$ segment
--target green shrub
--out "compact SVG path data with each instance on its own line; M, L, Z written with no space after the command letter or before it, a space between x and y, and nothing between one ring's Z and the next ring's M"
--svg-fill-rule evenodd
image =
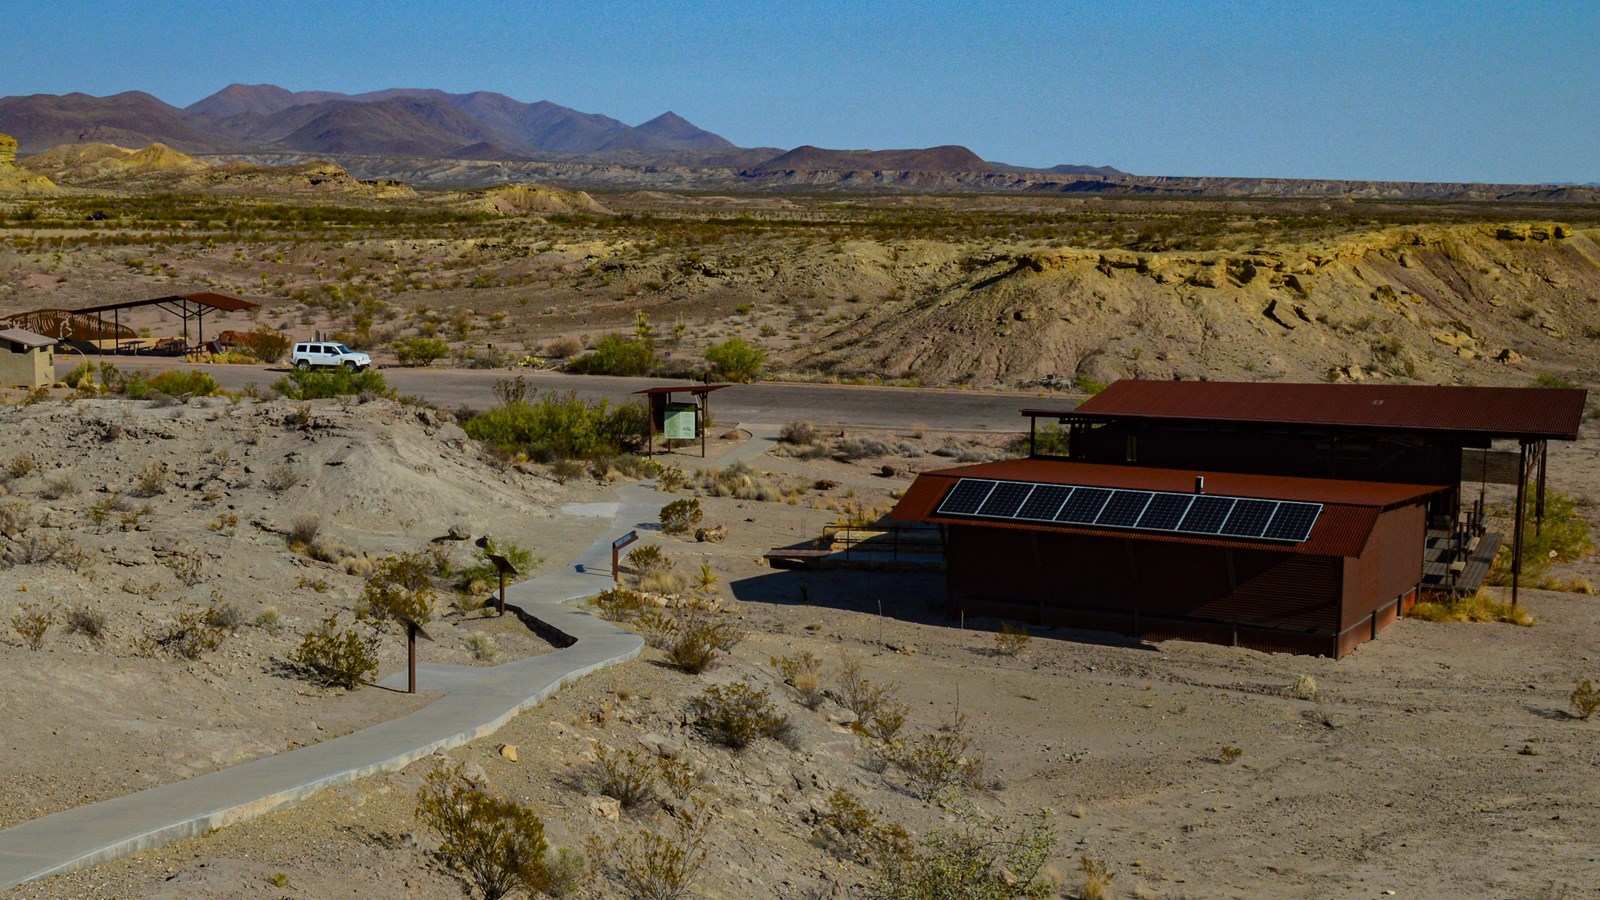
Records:
M438 857L458 872L487 900L499 900L517 890L536 897L551 885L547 857L549 849L544 833L544 824L531 808L493 796L469 782L458 767L449 770L439 764L427 776L417 798L416 818L442 835Z
M986 836L985 823L972 823L957 830L934 832L913 852L882 854L877 877L866 894L873 900L1013 900L1054 896L1056 888L1042 873L1056 843L1054 828L1048 811L1040 811L1028 826L997 840Z
M420 625L431 621L436 594L430 575L431 563L424 553L404 553L399 555L384 558L376 563L365 581L363 589L363 606L359 613L362 618L369 618L379 623L408 619Z
M270 364L280 362L288 353L291 343L287 337L262 325L243 336L239 345L241 350L261 363Z
M674 501L661 508L659 515L662 531L669 534L688 534L703 520L703 513L698 499L690 498Z
M723 621L713 614L698 610L691 611L673 620L664 640L668 663L681 671L691 674L699 674L714 666L719 655L730 650L744 639L744 634L729 623Z
M983 760L970 738L965 735L965 719L959 715L935 732L923 735L898 748L892 762L907 776L912 793L925 801L935 800L956 789L976 786L982 774Z
M787 718L777 712L766 689L756 689L746 682L737 682L726 685L713 685L706 688L701 695L690 702L697 726L711 741L733 749L742 749L762 737L781 738L790 728Z
M287 399L299 401L368 394L384 397L392 396L393 392L380 372L374 368L355 373L342 367L333 369L295 370L273 382L271 386L272 390Z
M1540 373L1532 382L1532 386L1538 388L1563 389L1572 389L1577 386L1567 379L1546 373Z
M581 401L575 393L560 395L550 392L532 401L514 395L500 406L474 416L463 426L469 436L509 455L522 454L529 458L547 462L560 459L604 459L637 448L642 444L646 419L645 407L640 403L611 404L603 399L592 404Z
M658 362L652 345L646 340L632 339L617 335L607 335L598 341L591 352L575 358L568 363L568 370L580 374L623 376L642 376L652 371Z
M66 374L63 378L64 383L70 388L77 389L92 389L95 385L94 375L95 371L94 363L86 361L81 363Z
M1577 511L1576 502L1571 496L1551 490L1546 497L1545 518L1537 534L1530 521L1524 535L1521 574L1524 584L1538 581L1555 562L1572 562L1591 554L1594 549L1584 517ZM1501 586L1509 585L1511 580L1511 543L1508 539L1499 548L1486 583Z
M506 583L511 584L529 577L543 562L543 558L535 558L530 550L509 541L498 541L490 536L485 536L482 546L475 550L476 561L457 575L456 583L458 588L470 590L484 584L498 585L498 569L490 559L489 555L498 555L506 559L516 570L516 574L508 574Z
M316 628L307 632L301 643L287 658L290 663L312 680L325 685L354 689L375 675L379 668L377 650L380 638L375 631L359 632L354 627L339 629L337 614L331 614Z
M588 780L597 794L616 799L624 809L631 809L653 800L660 768L658 758L650 751L614 749L601 745L596 748L596 759L588 774Z
M396 339L392 344L400 366L425 366L434 361L445 358L449 353L449 345L444 339L423 337L408 337Z
M722 343L709 346L704 355L715 377L735 382L749 382L759 377L766 361L766 352L751 346L741 338L733 337Z

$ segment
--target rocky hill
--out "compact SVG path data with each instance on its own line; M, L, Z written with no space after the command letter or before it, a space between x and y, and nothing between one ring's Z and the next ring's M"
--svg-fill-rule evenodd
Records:
M740 174L756 178L805 172L877 172L886 171L940 173L991 172L995 168L965 147L945 146L923 149L897 150L831 150L805 145L792 150Z
M356 179L335 163L317 160L278 166L261 166L244 163L212 164L158 143L136 150L103 143L66 144L23 159L18 170L48 183L52 181L72 187L141 192L164 191L243 195L275 195L299 193L340 194L352 197L389 198L414 196L413 190L395 182Z
M17 142L10 135L0 134L0 196L11 196L48 193L56 191L56 186L47 178L19 168L15 164Z

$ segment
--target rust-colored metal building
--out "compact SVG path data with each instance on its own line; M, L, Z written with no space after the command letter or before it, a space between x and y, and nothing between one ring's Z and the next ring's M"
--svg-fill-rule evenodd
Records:
M1516 440L1517 544L1532 472L1542 505L1546 440L1576 438L1586 398L1582 390L1123 381L1074 410L1024 409L1037 440L1040 419L1063 428L1023 459L920 474L890 516L941 526L951 607L978 614L1117 632L1145 639L1186 638L1277 651L1343 656L1411 608L1431 566L1457 588L1461 573L1481 580L1500 537L1482 532L1481 504L1464 514L1462 482L1480 460L1485 472L1494 440Z

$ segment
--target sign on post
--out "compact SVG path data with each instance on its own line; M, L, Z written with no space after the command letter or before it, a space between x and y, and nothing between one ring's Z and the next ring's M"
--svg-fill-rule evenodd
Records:
M691 440L698 436L698 405L694 403L668 403L665 410L663 428L664 437L671 439Z
M612 541L612 573L614 583L620 584L619 565L619 554L621 549L638 540L637 531L631 531Z

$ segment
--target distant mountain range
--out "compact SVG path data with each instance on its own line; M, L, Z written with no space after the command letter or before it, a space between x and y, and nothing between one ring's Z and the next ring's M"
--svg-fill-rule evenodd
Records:
M626 151L649 153L727 150L734 144L669 112L635 127L603 115L585 113L545 101L529 104L492 92L453 94L431 89L394 89L351 95L323 91L291 92L277 86L233 84L181 110L137 90L101 98L83 94L14 96L0 99L0 131L16 137L23 156L63 144L97 141L138 147L158 142L189 153L229 153L279 151L322 154L519 159L558 154L587 154Z

